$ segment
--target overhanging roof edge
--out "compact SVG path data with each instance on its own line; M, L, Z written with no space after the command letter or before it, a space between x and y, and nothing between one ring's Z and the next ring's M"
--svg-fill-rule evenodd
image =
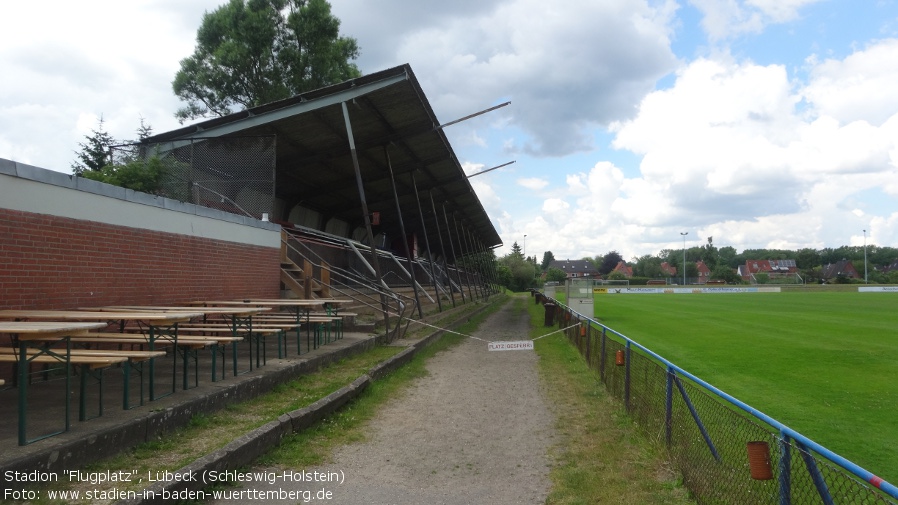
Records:
M364 84L323 97L301 102L268 112L243 118L235 121L205 129L198 129L171 139L197 138L198 134L203 136L216 137L233 133L287 118L294 115L305 113L350 100L409 79L408 71L404 71L400 74L380 80ZM252 113L252 108L247 111Z

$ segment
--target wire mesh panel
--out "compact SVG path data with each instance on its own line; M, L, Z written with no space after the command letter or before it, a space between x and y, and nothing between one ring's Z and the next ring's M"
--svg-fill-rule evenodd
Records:
M568 339L580 350L590 367L598 372L609 393L620 400L634 422L645 435L668 449L670 459L683 475L684 483L699 504L728 504L737 505L776 504L780 505L857 504L898 505L894 489L884 492L888 484L873 476L859 477L867 472L764 416L759 417L726 398L661 358L623 336L552 299L561 310L571 312L573 321L580 319L590 326L583 330L565 332Z
M273 211L275 194L276 142L275 136L250 137L198 138L151 144L136 144L116 147L113 151L113 162L121 164L136 160L161 164L164 169L157 194L182 201L259 219Z

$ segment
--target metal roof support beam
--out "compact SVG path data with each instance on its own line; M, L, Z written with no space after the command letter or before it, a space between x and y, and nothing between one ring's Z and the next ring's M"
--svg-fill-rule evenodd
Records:
M461 234L459 231L458 223L453 212L453 223L455 230L456 237L459 244L459 251L461 254L463 260L465 255L464 246ZM472 281L470 275L469 269L465 265L464 271L467 282L468 292L468 296L473 302L474 298L471 287ZM459 263L456 258L456 266L458 267ZM444 205L444 213L446 212Z
M356 177L357 184L365 226L369 241L371 257L378 285L383 283L371 222L365 195L364 187L353 135L348 109L344 100L341 105L344 118L347 136ZM385 334L389 335L390 331L389 318L389 312L385 294L381 292L380 297L385 326Z
M494 294L499 293L500 284L497 267L498 264L494 249L484 243L484 250L488 252L489 268L491 272L493 282L492 287L492 291Z
M384 146L383 150L390 176L391 185L393 192L399 224L402 237L402 241L409 269L409 274L416 304L418 310L419 318L423 319L423 312L418 291L418 284L416 280L415 267L411 251L408 244L408 235L405 228L394 174L388 149L388 146Z
M439 312L442 312L442 307L441 298L437 282L436 274L434 268L434 258L430 246L422 207L420 197L414 175L414 173L411 174L411 179L419 214L420 224L425 242L425 247L428 253L429 258L430 274L434 289Z
M478 266L481 273L482 294L484 299L488 299L490 292L489 288L490 284L489 279L488 272L485 266L485 259L483 253L483 248L479 241L473 235L471 238L474 249L475 247Z
M452 254L453 263L455 268L459 291L462 299L462 304L466 303L465 294L463 288L464 284L462 280L458 264L458 258L455 251L454 243L452 237L451 227L449 223L448 216L445 206L443 203L442 207L447 234L447 236L450 246L450 250Z
M484 298L482 282L483 277L479 267L477 254L473 247L473 243L467 227L465 227L463 222L462 230L464 231L463 235L465 244L469 252L468 254L469 258L467 263L474 267L475 271L474 276L474 289L479 297Z
M456 303L450 275L447 262L447 255L441 231L440 229L437 211L433 198L432 191L428 191L429 195L436 226L437 237L438 237L442 255L443 270L446 276L450 298L454 309L456 307Z

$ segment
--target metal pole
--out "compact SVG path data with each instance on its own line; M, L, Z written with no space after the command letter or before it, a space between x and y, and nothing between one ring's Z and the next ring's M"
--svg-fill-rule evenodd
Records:
M415 265L412 257L412 253L408 245L408 236L405 228L393 170L387 146L384 146L384 151L389 171L400 228L402 236L402 241L409 268L409 273L414 295L414 298L418 309L419 317L423 319L423 312L418 291L415 273Z
M683 284L685 287L686 283L686 264L685 245L686 235L688 235L688 232L680 232L681 236L683 236Z
M864 276L865 284L867 284L868 280L867 261L867 257L866 236L866 231L865 229L863 230L864 234L864 271L865 275Z
M411 178L417 204L418 208L422 232L425 242L425 246L428 252L431 276L434 288L439 311L442 312L442 304L434 266L434 256L430 247L422 206L414 174L412 172Z
M449 272L447 260L447 255L443 240L442 234L440 229L438 216L432 194L432 192L429 192L429 196L432 206L435 223L437 227L437 234L439 241L442 254L443 271L444 271L448 285L447 285L453 307L456 307L454 292L452 286L452 280Z
M459 230L457 221L453 214L453 223L458 240L459 244L459 250L462 254L462 258L466 254L464 250L464 245ZM471 282L470 274L467 267L465 269L465 277L467 280L468 294L469 298L473 301L474 297L472 293L471 285L472 281ZM456 265L458 268L458 261L456 261ZM444 213L445 211L445 204L444 206Z
M442 206L444 217L444 219L447 231L447 235L450 245L450 249L452 253L453 260L456 270L456 277L458 281L459 290L462 299L462 303L466 303L463 284L460 273L458 269L458 264L453 242L451 230L448 219L448 215L445 208L445 205ZM448 269L447 274L448 276Z
M354 169L358 188L364 221L370 245L370 250L373 264L378 284L382 284L382 279L370 217L365 195L364 187L362 178L350 120L346 102L341 102L345 125ZM389 335L389 311L385 295L381 290L380 295L386 335Z
M472 243L470 241L470 236L468 228L464 226L461 229L465 232L462 235L464 243L468 251L468 259L467 263L472 265L478 270L477 260L476 253L473 249ZM478 287L479 281L476 274L474 274L474 291L478 297L482 298L482 286Z

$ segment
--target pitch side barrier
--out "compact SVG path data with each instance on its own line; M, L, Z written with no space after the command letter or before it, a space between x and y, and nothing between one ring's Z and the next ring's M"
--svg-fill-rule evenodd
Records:
M557 305L555 323L561 328L572 327L564 332L572 344L577 346L591 368L596 369L609 392L622 400L628 413L648 436L666 444L671 459L683 475L686 486L701 503L745 505L750 504L875 504L898 505L898 487L831 451L756 409L716 388L620 333L554 299L548 299L542 298Z
M596 287L592 288L593 294L715 294L738 293L777 293L781 292L781 287L706 287L702 286L688 287L674 287L668 286L666 287Z

